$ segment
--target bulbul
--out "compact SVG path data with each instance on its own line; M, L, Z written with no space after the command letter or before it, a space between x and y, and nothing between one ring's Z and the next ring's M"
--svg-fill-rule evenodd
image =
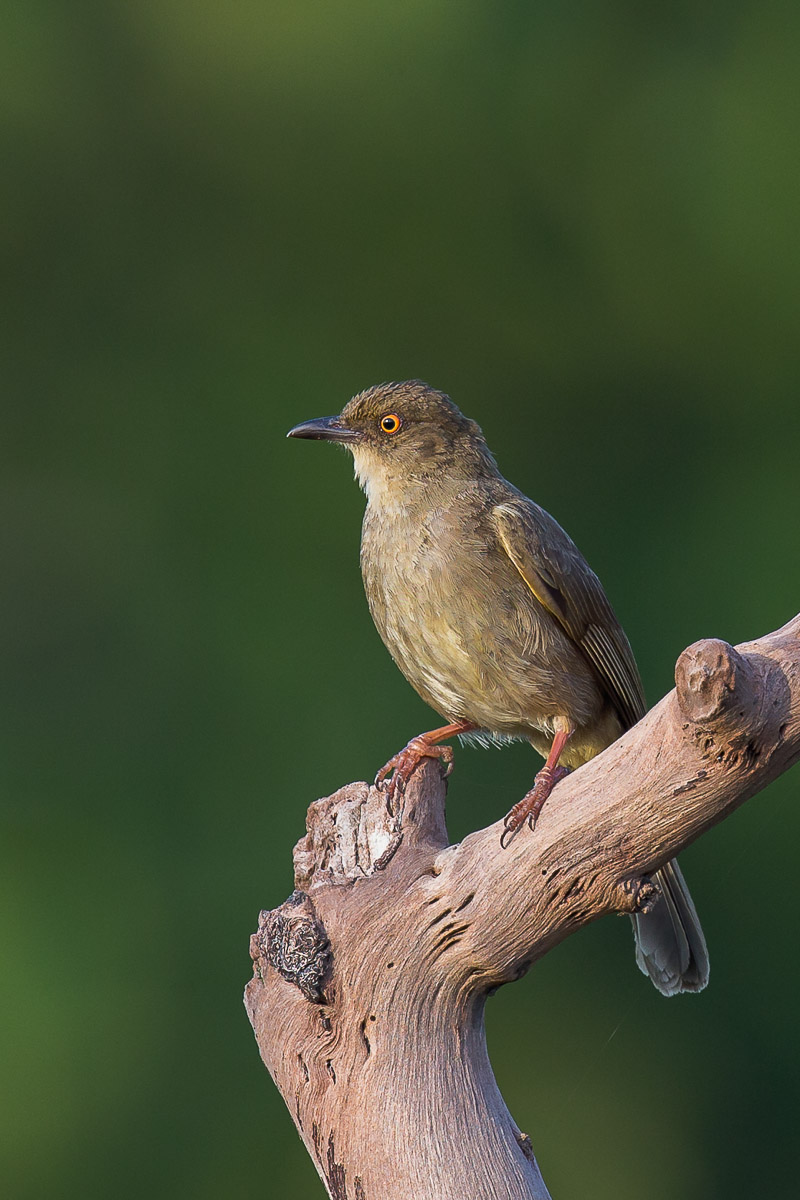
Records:
M600 583L571 539L550 515L501 476L479 426L464 416L448 396L418 380L378 385L351 398L339 416L310 420L294 427L287 436L339 442L352 452L356 475L367 496L361 543L361 567L371 616L390 653L410 684L448 724L415 738L378 773L378 780L398 791L422 757L438 756L450 763L453 749L440 743L459 734L487 742L526 739L547 759L530 792L506 815L504 843L527 822L532 826L560 775L590 760L642 717L645 711L643 689L632 650ZM696 911L676 861L655 873L660 897L651 912L633 917L638 965L664 995L701 990L709 979L708 953Z

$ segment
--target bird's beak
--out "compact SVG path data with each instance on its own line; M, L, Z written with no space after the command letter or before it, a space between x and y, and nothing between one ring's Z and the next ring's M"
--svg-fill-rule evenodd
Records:
M361 440L362 434L358 431L350 429L342 425L339 416L310 420L297 425L288 432L287 437L334 441L342 443L353 443Z

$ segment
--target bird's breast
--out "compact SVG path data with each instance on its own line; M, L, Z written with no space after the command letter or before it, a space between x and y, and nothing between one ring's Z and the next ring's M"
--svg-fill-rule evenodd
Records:
M554 716L563 710L562 697L572 671L576 676L577 707L596 704L595 692L577 652L533 598L512 563L502 551L479 513L465 511L456 503L417 513L386 511L369 504L365 517L362 539L361 564L369 607L378 631L398 666L423 699L449 720L466 720L494 732L524 737L531 728L549 729Z

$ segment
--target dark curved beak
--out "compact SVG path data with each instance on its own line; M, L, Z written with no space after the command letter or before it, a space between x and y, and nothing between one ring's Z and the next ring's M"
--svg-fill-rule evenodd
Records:
M361 440L362 434L342 425L338 416L310 420L297 425L288 432L287 437L334 441L342 443L352 443Z

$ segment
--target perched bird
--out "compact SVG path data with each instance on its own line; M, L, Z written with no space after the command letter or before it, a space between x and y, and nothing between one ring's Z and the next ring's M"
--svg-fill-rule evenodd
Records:
M362 530L361 567L370 611L380 635L407 680L448 724L414 738L376 777L394 792L400 790L421 757L438 756L451 763L453 749L440 743L459 734L485 741L527 740L547 759L530 792L506 815L504 843L527 821L532 827L555 782L567 771L588 761L639 720L645 712L643 690L632 650L600 583L568 535L551 516L503 478L477 424L464 416L446 395L417 380L376 386L353 397L338 416L308 421L294 427L287 436L340 442L353 453L356 475L368 498ZM676 862L671 862L654 876L662 896L651 912L633 917L639 966L664 995L701 990L708 982L708 954L695 908Z

